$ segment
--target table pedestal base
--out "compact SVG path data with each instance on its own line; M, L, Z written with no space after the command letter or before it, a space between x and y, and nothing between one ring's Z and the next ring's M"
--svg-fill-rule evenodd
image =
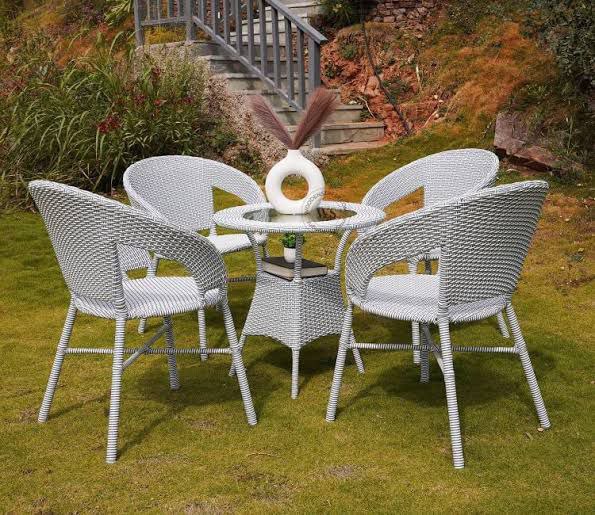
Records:
M244 345L247 336L268 336L291 348L292 352L292 380L291 397L295 399L298 395L299 375L299 354L301 347L322 336L341 333L342 324L345 308L341 292L340 277L339 273L331 272L324 276L288 281L262 271L257 277L255 292L239 344ZM353 352L359 372L363 372L363 364L358 352Z

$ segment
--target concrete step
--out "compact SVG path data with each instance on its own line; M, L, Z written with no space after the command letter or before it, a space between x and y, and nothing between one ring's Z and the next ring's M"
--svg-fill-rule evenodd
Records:
M210 56L203 56L209 61L211 69L215 74L228 73L242 73L246 72L246 68L237 58L229 56L212 55ZM274 68L274 62L272 58L268 58L266 65L267 73L272 75ZM255 64L260 68L261 60L259 56L255 58ZM286 71L286 61L281 61L281 70ZM297 70L297 60L294 58L294 70Z
M223 73L216 74L217 77L227 80L229 87L232 91L261 90L270 89L260 78L258 75L251 73L244 73L240 72L234 73L229 73L225 72ZM286 89L288 80L286 74L282 73L281 76L281 88ZM297 94L299 87L299 80L294 76L294 90ZM306 75L305 88L307 93L310 89L307 74Z
M387 142L381 141L371 141L369 142L365 142L345 143L329 145L323 145L320 150L325 154L331 156L337 156L346 155L362 151L379 148L387 144ZM305 148L309 148L307 145Z
M283 2L294 14L300 15L312 16L320 13L321 9L321 2L318 0L306 0L297 2L293 1Z
M321 131L321 142L323 146L349 143L370 142L374 142L383 138L384 134L384 123L375 121L367 122L335 123L324 124ZM288 126L289 133L295 132L297 126Z
M340 104L335 112L331 116L329 119L329 123L346 123L359 122L362 110L362 106L358 104L351 105ZM296 125L301 120L301 113L293 107L287 106L280 107L275 107L276 112L284 123L289 126Z
M292 12L294 14L303 18L317 14L320 10L320 1L314 0L304 0L306 1L293 2L291 1L287 2L283 2L287 8L289 8ZM271 8L266 6L266 19L269 20L271 19Z

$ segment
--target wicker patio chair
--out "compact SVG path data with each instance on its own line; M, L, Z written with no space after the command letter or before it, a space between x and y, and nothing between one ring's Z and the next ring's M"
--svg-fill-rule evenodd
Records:
M400 200L419 189L423 189L423 206L427 207L458 196L492 186L495 182L499 166L498 157L492 152L480 149L467 149L450 150L430 155L412 162L394 171L375 184L363 198L362 203L385 210L389 205ZM419 261L424 261L426 273L431 273L431 263L440 257L439 249L434 249L422 256L413 256L408 261L409 273L417 273ZM420 343L420 333L419 324L412 322L412 340L414 344L413 358L415 363L419 363L420 355L417 347ZM510 337L503 313L497 313L497 320L500 331L505 338Z
M246 234L217 234L216 227L212 219L214 213L213 196L213 189L220 189L236 196L246 203L261 203L266 201L263 193L257 183L247 175L225 164L203 158L188 156L159 156L141 160L131 165L124 173L124 186L132 205L172 224L193 232L209 230L208 238L222 255L253 248ZM200 345L207 345L204 336L204 313L198 312ZM146 272L149 277L155 276L160 258L157 254ZM265 251L267 238L265 234L256 234L255 238ZM253 275L228 278L229 282L253 280ZM139 322L139 332L144 332L145 320ZM207 354L203 354L200 359L206 359Z
M63 275L71 295L70 305L38 418L40 423L47 420L64 357L69 354L113 354L113 361L106 462L112 463L116 460L122 372L142 354L166 354L168 363L170 388L179 389L176 354L229 353L239 374L238 381L249 425L256 425L256 418L227 299L226 271L220 254L207 238L181 230L125 205L76 188L47 181L34 181L29 184L30 192L44 220ZM174 314L197 311L208 306L218 306L223 314L229 348L202 349L175 349L171 318ZM116 320L115 341L113 348L71 348L69 342L76 315L79 311L86 314ZM128 279L123 269L138 265L148 250L180 263L191 273L192 277L151 277L140 279ZM124 348L126 320L163 316L164 324L148 342L138 349ZM165 334L165 349L155 349L151 346ZM125 248L127 257L134 256L135 260L124 262L119 258ZM124 361L124 354L131 355Z
M346 266L346 285L348 296L348 307L345 315L326 418L330 422L335 418L346 353L350 349L407 350L413 347L409 344L360 343L351 339L353 307L357 306L364 311L393 319L419 322L422 326L421 367L421 382L429 381L429 351L434 354L442 370L445 382L454 466L461 469L464 465L453 363L452 351L496 352L518 354L531 392L541 426L549 429L550 423L515 312L511 302L548 187L544 181L528 181L484 190L426 208L382 224L356 239L348 252ZM475 321L492 316L506 309L514 341L513 347L473 346L469 347L451 346L449 324ZM375 275L381 268L414 255L424 254L436 248L440 249L440 272L436 275ZM430 324L439 325L440 345L433 343L429 328Z

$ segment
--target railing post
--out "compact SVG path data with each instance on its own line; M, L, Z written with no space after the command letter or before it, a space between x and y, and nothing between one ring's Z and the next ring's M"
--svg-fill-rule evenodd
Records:
M141 16L139 0L135 0L133 5L134 9L135 33L136 43L137 47L144 47L144 34L142 25L141 20Z
M308 78L310 87L309 94L312 94L315 89L319 87L321 83L320 68L320 47L318 43L309 36L308 41L309 77ZM312 139L313 148L319 148L321 143L321 130Z
M193 6L194 0L185 0L184 8L185 12L184 13L186 20L186 42L190 43L196 40L196 29L193 18Z

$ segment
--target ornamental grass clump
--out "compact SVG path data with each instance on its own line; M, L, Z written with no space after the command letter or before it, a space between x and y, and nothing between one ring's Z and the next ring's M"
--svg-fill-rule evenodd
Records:
M115 52L116 44L100 49L89 56L71 61L61 68L54 63L47 41L41 41L29 48L22 48L19 56L0 76L2 83L10 88L7 94L0 96L0 120L4 129L0 129L0 197L4 205L20 206L29 205L25 184L34 179L43 178L66 183L90 190L108 193L121 184L123 172L133 162L151 156L173 154L186 154L218 159L232 146L240 144L242 136L237 134L236 128L227 126L219 104L211 105L208 92L208 71L204 61L193 60L186 55L172 54L157 57L136 53L132 50ZM241 154L243 165L258 168L258 155L253 156Z

